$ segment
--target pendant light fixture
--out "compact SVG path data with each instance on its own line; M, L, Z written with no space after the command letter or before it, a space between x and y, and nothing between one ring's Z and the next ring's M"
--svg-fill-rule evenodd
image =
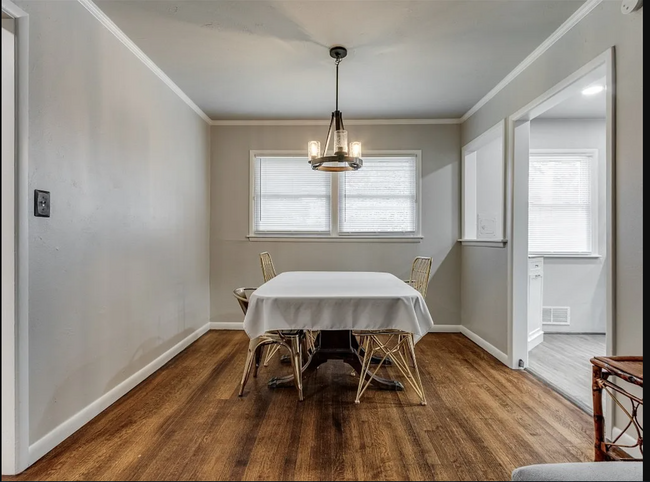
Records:
M348 134L344 126L342 115L338 108L338 79L339 65L343 58L347 57L347 49L340 46L330 48L330 56L335 59L336 71L336 109L332 114L324 149L321 154L320 141L309 141L308 146L308 150L309 162L314 170L330 172L337 172L357 170L364 164L361 158L361 142L353 142L348 145ZM334 128L334 137L332 151L329 156L327 152L332 135L333 126Z

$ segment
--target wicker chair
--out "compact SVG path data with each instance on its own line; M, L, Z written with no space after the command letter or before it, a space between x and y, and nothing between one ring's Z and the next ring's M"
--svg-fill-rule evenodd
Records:
M263 278L264 282L266 282L273 278L277 276L276 272L270 253L266 252L262 252L260 255L261 266Z
M268 345L279 348L284 346L289 352L294 375L294 381L298 391L299 401L303 400L302 374L303 360L303 352L304 332L300 331L269 331L260 336L250 340L244 370L241 381L240 386L239 396L242 396L252 368L254 363L254 371L253 376L256 377L263 348ZM237 288L233 292L244 314L246 314L248 308L250 296L257 288Z
M390 360L395 367L399 370L419 396L421 405L427 405L415 354L413 334L398 330L364 330L352 332L358 337L363 355L362 366L355 403L360 403L361 397L370 384L372 378L386 361ZM412 265L410 278L404 281L418 291L425 299L427 291L432 262L432 257L416 257ZM370 366L374 362L373 358L378 358L379 362L372 371Z
M265 283L270 280L276 277L277 275L270 252L264 252L260 253L260 259L263 279ZM315 348L317 332L307 331L305 333L305 337L308 350L313 351ZM263 363L264 367L268 367L269 362L273 358L280 348L281 345L276 345L269 348Z

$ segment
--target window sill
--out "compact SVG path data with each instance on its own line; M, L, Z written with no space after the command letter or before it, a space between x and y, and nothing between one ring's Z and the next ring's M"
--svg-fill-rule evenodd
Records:
M464 246L484 247L499 248L504 248L507 242L507 239L459 239L458 241Z
M603 257L597 254L582 255L576 254L551 254L535 253L531 253L527 256L531 257L554 258L558 258L581 259L598 259Z
M304 235L247 235L248 240L254 242L369 242L402 243L420 243L424 236L340 236L336 237L332 236Z

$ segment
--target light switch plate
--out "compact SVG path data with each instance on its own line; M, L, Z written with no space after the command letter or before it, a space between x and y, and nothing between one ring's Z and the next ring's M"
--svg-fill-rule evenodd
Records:
M34 216L39 217L50 217L50 191L36 190L34 192Z

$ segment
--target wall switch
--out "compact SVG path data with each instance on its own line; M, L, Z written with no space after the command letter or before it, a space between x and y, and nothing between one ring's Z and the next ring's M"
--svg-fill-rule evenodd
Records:
M39 217L50 217L50 191L36 190L34 192L34 216Z

